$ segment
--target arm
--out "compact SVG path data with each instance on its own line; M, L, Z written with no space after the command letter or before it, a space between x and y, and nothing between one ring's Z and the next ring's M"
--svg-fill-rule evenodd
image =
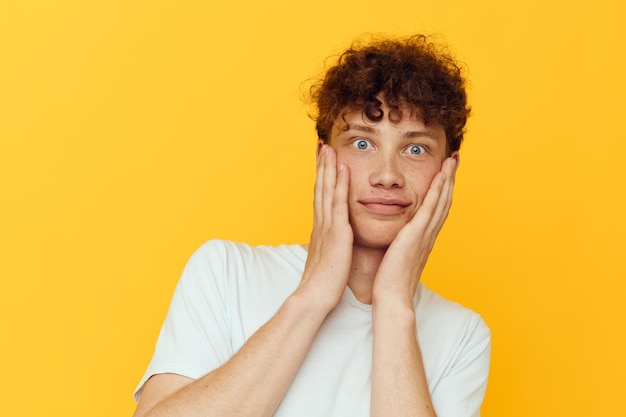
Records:
M442 166L442 171L435 176L423 203L412 219L398 234L388 249L382 261L374 281L372 301L373 307L373 333L372 397L371 412L372 417L383 417L389 415L401 417L431 417L436 416L430 396L417 337L413 299L423 270L436 238L443 225L450 207L456 162L455 158L448 158Z
M449 363L444 377L439 380L435 387L431 387L432 400L438 415L448 417L479 417L487 386L490 361L490 333L489 329L481 317L475 314L466 315L462 328L456 325L459 332L454 354L454 361Z
M146 383L134 417L180 416L271 416L277 408L307 352L323 320L339 301L347 284L352 248L352 231L348 222L347 201L349 175L347 167L336 168L336 157L331 148L324 146L320 151L315 189L314 210L315 217L309 252L301 282L297 290L284 303L274 317L258 330L231 359L221 367L194 381L178 375L164 374L154 376Z
M315 334L325 315L325 311L299 295L294 294L285 303L271 320L258 330L226 364L201 378L193 381L171 374L155 375L146 385L134 416L204 416L209 415L232 416L271 416L278 405L304 357Z

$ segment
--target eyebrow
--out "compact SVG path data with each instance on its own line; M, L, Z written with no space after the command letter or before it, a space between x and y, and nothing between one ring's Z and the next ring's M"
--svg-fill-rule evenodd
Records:
M428 138L436 141L438 139L433 133L428 130L419 130L417 131L407 131L403 133L402 137L406 139L423 138ZM357 124L347 124L345 130L347 132L351 130L359 131L377 136L380 136L379 130L370 126Z

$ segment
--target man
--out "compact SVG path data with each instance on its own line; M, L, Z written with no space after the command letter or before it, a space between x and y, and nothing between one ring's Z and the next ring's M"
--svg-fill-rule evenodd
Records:
M192 256L177 287L151 363L137 390L138 405L134 416L287 416L291 417L414 416L464 417L478 416L486 386L489 365L490 333L480 316L427 290L420 282L421 273L450 207L460 146L469 109L459 67L427 37L417 36L405 39L376 41L348 49L311 92L317 106L318 149L314 204L314 224L309 245L251 246L225 241L209 241Z

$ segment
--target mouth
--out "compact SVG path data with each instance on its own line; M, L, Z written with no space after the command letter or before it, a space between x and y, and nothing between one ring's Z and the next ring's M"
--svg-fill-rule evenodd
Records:
M360 200L359 203L368 211L376 214L387 215L391 215L400 214L404 213L405 209L412 204L408 201L396 199L369 199L367 200Z

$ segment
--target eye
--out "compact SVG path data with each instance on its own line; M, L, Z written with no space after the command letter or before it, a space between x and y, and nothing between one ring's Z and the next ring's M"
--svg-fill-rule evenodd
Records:
M425 148L423 146L419 145L412 145L406 149L412 155L420 155L426 152Z
M366 150L371 148L371 144L368 140L364 139L359 139L355 141L354 140L353 145L354 147L360 150Z

